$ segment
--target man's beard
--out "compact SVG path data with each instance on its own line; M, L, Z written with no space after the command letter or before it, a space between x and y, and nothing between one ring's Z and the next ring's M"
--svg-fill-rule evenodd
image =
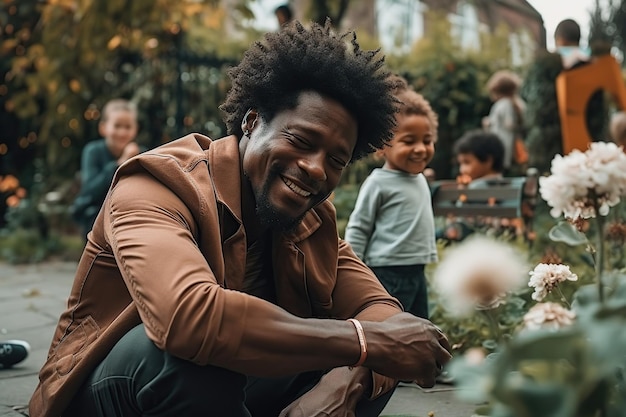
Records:
M269 189L271 184L275 181L282 181L279 174L280 170L276 167L270 171L266 179L260 192L255 191L256 207L256 213L259 220L262 225L268 227L272 230L282 232L291 232L300 224L306 213L306 211L296 218L292 217L280 212L269 200Z

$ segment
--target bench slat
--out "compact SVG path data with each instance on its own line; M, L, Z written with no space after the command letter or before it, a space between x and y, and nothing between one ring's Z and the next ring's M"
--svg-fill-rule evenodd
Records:
M442 216L453 215L461 217L474 216L509 217L509 218L520 217L524 185L527 179L526 177L517 177L494 180L484 184L478 188L468 188L453 181L439 181L434 183L433 208L435 216Z

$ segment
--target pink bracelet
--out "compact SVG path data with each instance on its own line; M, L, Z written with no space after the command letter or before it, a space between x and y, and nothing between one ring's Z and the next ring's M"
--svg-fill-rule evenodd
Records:
M348 319L354 326L358 336L360 348L360 355L359 359L356 364L355 364L350 367L358 367L362 365L365 361L367 357L367 344L363 328L360 322L356 319L352 318Z

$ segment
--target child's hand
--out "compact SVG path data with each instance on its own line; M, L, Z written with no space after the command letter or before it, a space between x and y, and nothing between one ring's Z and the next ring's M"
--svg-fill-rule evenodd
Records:
M138 146L136 142L129 142L124 148L121 155L118 159L118 164L121 164L131 158L139 154L140 152L139 146Z

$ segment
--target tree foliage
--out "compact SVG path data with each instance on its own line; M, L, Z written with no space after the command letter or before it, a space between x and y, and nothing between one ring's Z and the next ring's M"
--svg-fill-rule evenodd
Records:
M323 25L328 17L329 17L335 26L339 27L343 18L344 17L350 3L350 0L310 0L309 5L309 13L311 20Z
M138 103L142 116L142 141L148 145L156 145L186 130L196 130L213 134L221 134L221 123L216 108L225 87L222 65L236 61L251 37L244 37L224 42L223 18L226 10L215 0L190 0L177 2L142 0L50 0L44 3L34 0L12 0L4 3L3 8L17 17L27 14L30 18L13 38L6 39L2 44L3 57L11 59L6 72L9 81L4 108L20 120L28 120L36 133L38 147L49 171L55 173L57 168L65 168L61 175L77 170L77 155L85 141L97 136L97 119L104 102L115 97L125 97ZM183 110L177 105L183 94L186 104ZM192 82L194 86L185 88L184 84Z
M590 18L589 25L590 29L588 42L594 54L598 55L604 53L608 53L612 47L616 48L621 53L622 57L626 57L626 0L609 0L602 2L595 0L594 7L590 12ZM622 59L622 65L626 66L626 59Z
M612 17L612 21L615 26L615 36L614 43L621 53L621 55L625 58L622 62L622 65L626 65L626 4L626 0L621 0L615 9Z

